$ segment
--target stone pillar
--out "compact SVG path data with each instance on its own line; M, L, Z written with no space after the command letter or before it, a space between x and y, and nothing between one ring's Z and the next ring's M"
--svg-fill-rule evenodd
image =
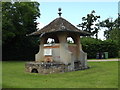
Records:
M82 67L87 68L87 53L85 53L82 49L82 45L80 43L80 49L81 47L80 52L80 59Z
M77 46L76 47L77 52L76 53L76 59L79 60L80 60L80 48L81 50L80 45L80 37L77 33L74 37L75 42Z
M46 40L42 37L40 41L39 50L39 51L35 56L35 61L41 61L39 62L44 61L44 40Z
M76 57L79 62L80 60L82 67L87 68L87 53L86 53L82 50L82 46L80 40L80 36L78 34L74 36L76 45L77 45L77 51L76 56L78 57Z
M65 64L71 63L71 53L68 49L67 38L67 34L65 33L62 33L58 34L58 36L60 44L60 61Z

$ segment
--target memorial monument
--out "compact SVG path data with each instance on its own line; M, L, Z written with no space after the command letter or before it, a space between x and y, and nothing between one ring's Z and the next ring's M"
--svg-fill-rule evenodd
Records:
M87 53L83 52L81 43L80 42L80 36L85 36L89 35L89 33L84 31L80 30L73 25L69 22L63 18L61 16L61 8L59 8L59 17L54 20L47 25L41 29L28 35L28 36L35 35L40 35L40 42L39 51L35 56L35 61L33 62L26 62L25 67L27 72L37 73L46 74L54 73L65 72L80 70L86 69L88 68L87 63ZM70 44L67 41L67 37L71 37L73 39L74 43ZM48 39L48 38L52 38L54 40L52 44L47 43Z

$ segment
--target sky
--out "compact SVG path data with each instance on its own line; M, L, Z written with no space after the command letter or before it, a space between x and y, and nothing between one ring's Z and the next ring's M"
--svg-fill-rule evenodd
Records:
M118 11L118 2L41 2L37 1L40 3L40 7L39 5L41 16L37 20L40 24L39 23L38 27L41 28L46 25L48 24L55 19L59 17L58 12L58 8L62 8L62 17L71 23L76 26L81 23L82 23L82 17L86 17L87 14L91 13L92 10L95 10L95 15L100 15L101 18L98 20L102 21L108 18L113 18L114 21L117 17ZM102 39L103 41L104 37L103 36L104 32L103 34L104 29L100 30L99 33L98 38Z

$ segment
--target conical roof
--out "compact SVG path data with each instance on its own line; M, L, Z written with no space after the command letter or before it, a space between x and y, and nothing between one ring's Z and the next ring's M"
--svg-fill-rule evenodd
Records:
M48 33L59 32L76 32L80 34L81 35L86 36L84 35L89 35L90 33L83 31L77 28L69 22L63 18L62 17L58 17L60 18L57 18L41 29L37 31L27 35L30 35L28 36L33 35L39 35L44 33Z

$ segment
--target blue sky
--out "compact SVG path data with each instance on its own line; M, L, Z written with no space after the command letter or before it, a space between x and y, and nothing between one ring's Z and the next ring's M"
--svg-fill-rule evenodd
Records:
M95 10L96 11L96 15L100 15L101 16L100 21L102 21L110 17L113 17L111 18L115 19L117 18L118 8L118 2L40 2L40 11L41 15L39 19L37 21L41 24L38 26L43 27L45 25L46 25L56 18L59 17L57 13L58 13L58 8L61 7L62 9L62 17L69 21L70 22L74 25L76 26L77 25L81 23L82 21L82 17L86 16L89 12L90 14L92 10ZM100 38L102 37L103 40L103 33L101 30L100 36L99 34Z

